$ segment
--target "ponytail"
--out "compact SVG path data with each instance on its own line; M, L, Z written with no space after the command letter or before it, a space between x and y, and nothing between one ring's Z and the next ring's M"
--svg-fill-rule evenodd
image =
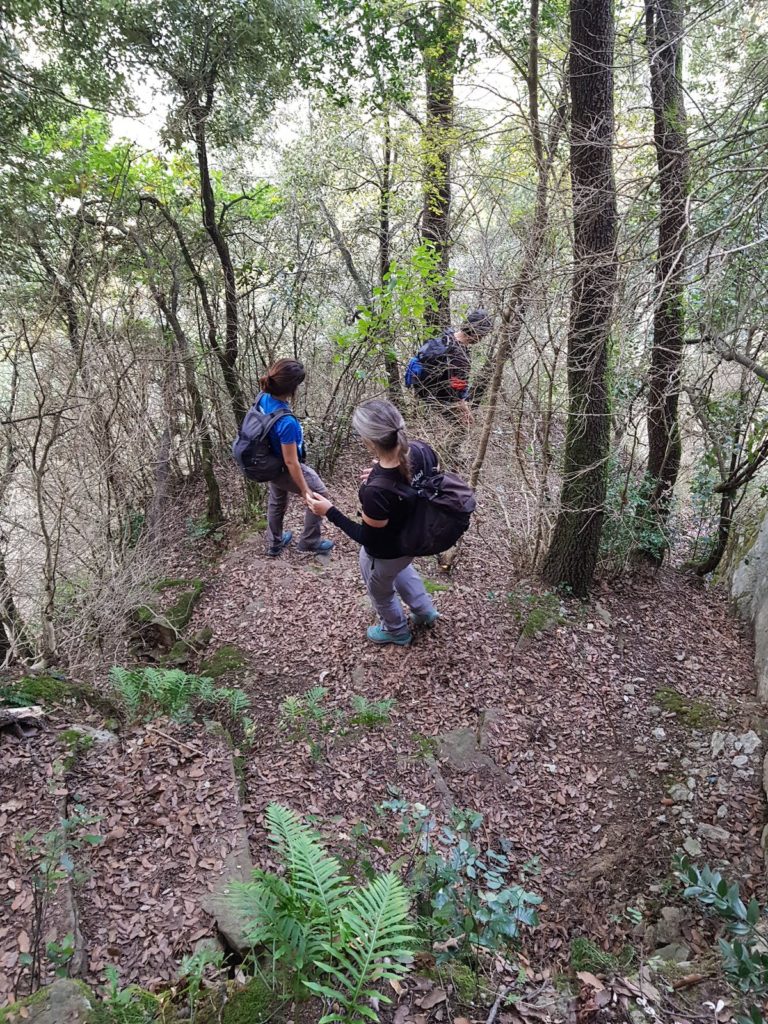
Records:
M399 458L399 469L401 474L409 484L412 478L412 469L410 461L409 451L410 447L405 428L404 426L397 429L397 446Z
M260 378L260 384L262 391L276 397L291 397L305 378L306 374L303 364L296 360L284 358L276 361L269 369L265 375Z

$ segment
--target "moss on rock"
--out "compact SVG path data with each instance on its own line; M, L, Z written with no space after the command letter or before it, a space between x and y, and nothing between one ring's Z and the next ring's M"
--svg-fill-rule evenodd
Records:
M248 663L247 654L235 645L225 644L220 647L203 660L200 666L200 675L216 678L230 672L235 672L245 667Z
M36 704L47 705L88 704L104 713L115 714L115 708L109 699L87 684L48 674L30 675L0 687L0 702L4 701L13 706Z
M260 1024L269 1020L279 1020L276 1010L278 1006L278 1001L275 995L267 985L259 978L254 978L246 987L235 994L224 1006L221 1018L222 1024Z
M666 711L674 714L683 722L692 729L702 729L714 726L719 721L718 716L712 706L706 702L687 697L672 687L667 686L661 688L655 692L654 697L655 702Z

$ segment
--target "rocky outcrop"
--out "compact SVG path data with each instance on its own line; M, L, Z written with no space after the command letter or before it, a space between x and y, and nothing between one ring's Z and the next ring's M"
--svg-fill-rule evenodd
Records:
M751 624L754 632L756 650L755 655L757 679L757 696L762 701L768 703L768 516L766 516L754 541L740 560L732 576L731 593L740 615Z
M95 1019L94 1012L96 1001L91 991L82 983L69 979L56 979L53 983L19 1003L0 1009L0 1024L69 1024L88 1024Z

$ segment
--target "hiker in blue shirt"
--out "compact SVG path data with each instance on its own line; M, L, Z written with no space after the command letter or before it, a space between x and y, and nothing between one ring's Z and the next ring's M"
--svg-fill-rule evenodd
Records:
M283 522L290 493L298 494L305 500L314 492L325 495L329 492L315 470L305 464L303 429L297 417L292 413L277 420L269 433L269 443L274 453L283 461L285 468L279 476L268 483L268 507L267 554L276 558L292 540L292 531L283 531ZM281 408L289 409L297 389L305 378L304 364L292 359L278 359L260 381L263 394L258 402L259 411L270 414ZM297 550L305 552L326 553L334 547L333 541L321 538L322 518L306 508L303 533L297 544Z

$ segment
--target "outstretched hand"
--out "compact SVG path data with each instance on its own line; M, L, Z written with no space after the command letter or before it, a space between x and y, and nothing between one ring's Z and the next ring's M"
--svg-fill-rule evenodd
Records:
M311 494L306 496L305 500L308 507L314 514L321 516L325 516L330 508L333 506L333 502L326 497L316 492L312 492Z

